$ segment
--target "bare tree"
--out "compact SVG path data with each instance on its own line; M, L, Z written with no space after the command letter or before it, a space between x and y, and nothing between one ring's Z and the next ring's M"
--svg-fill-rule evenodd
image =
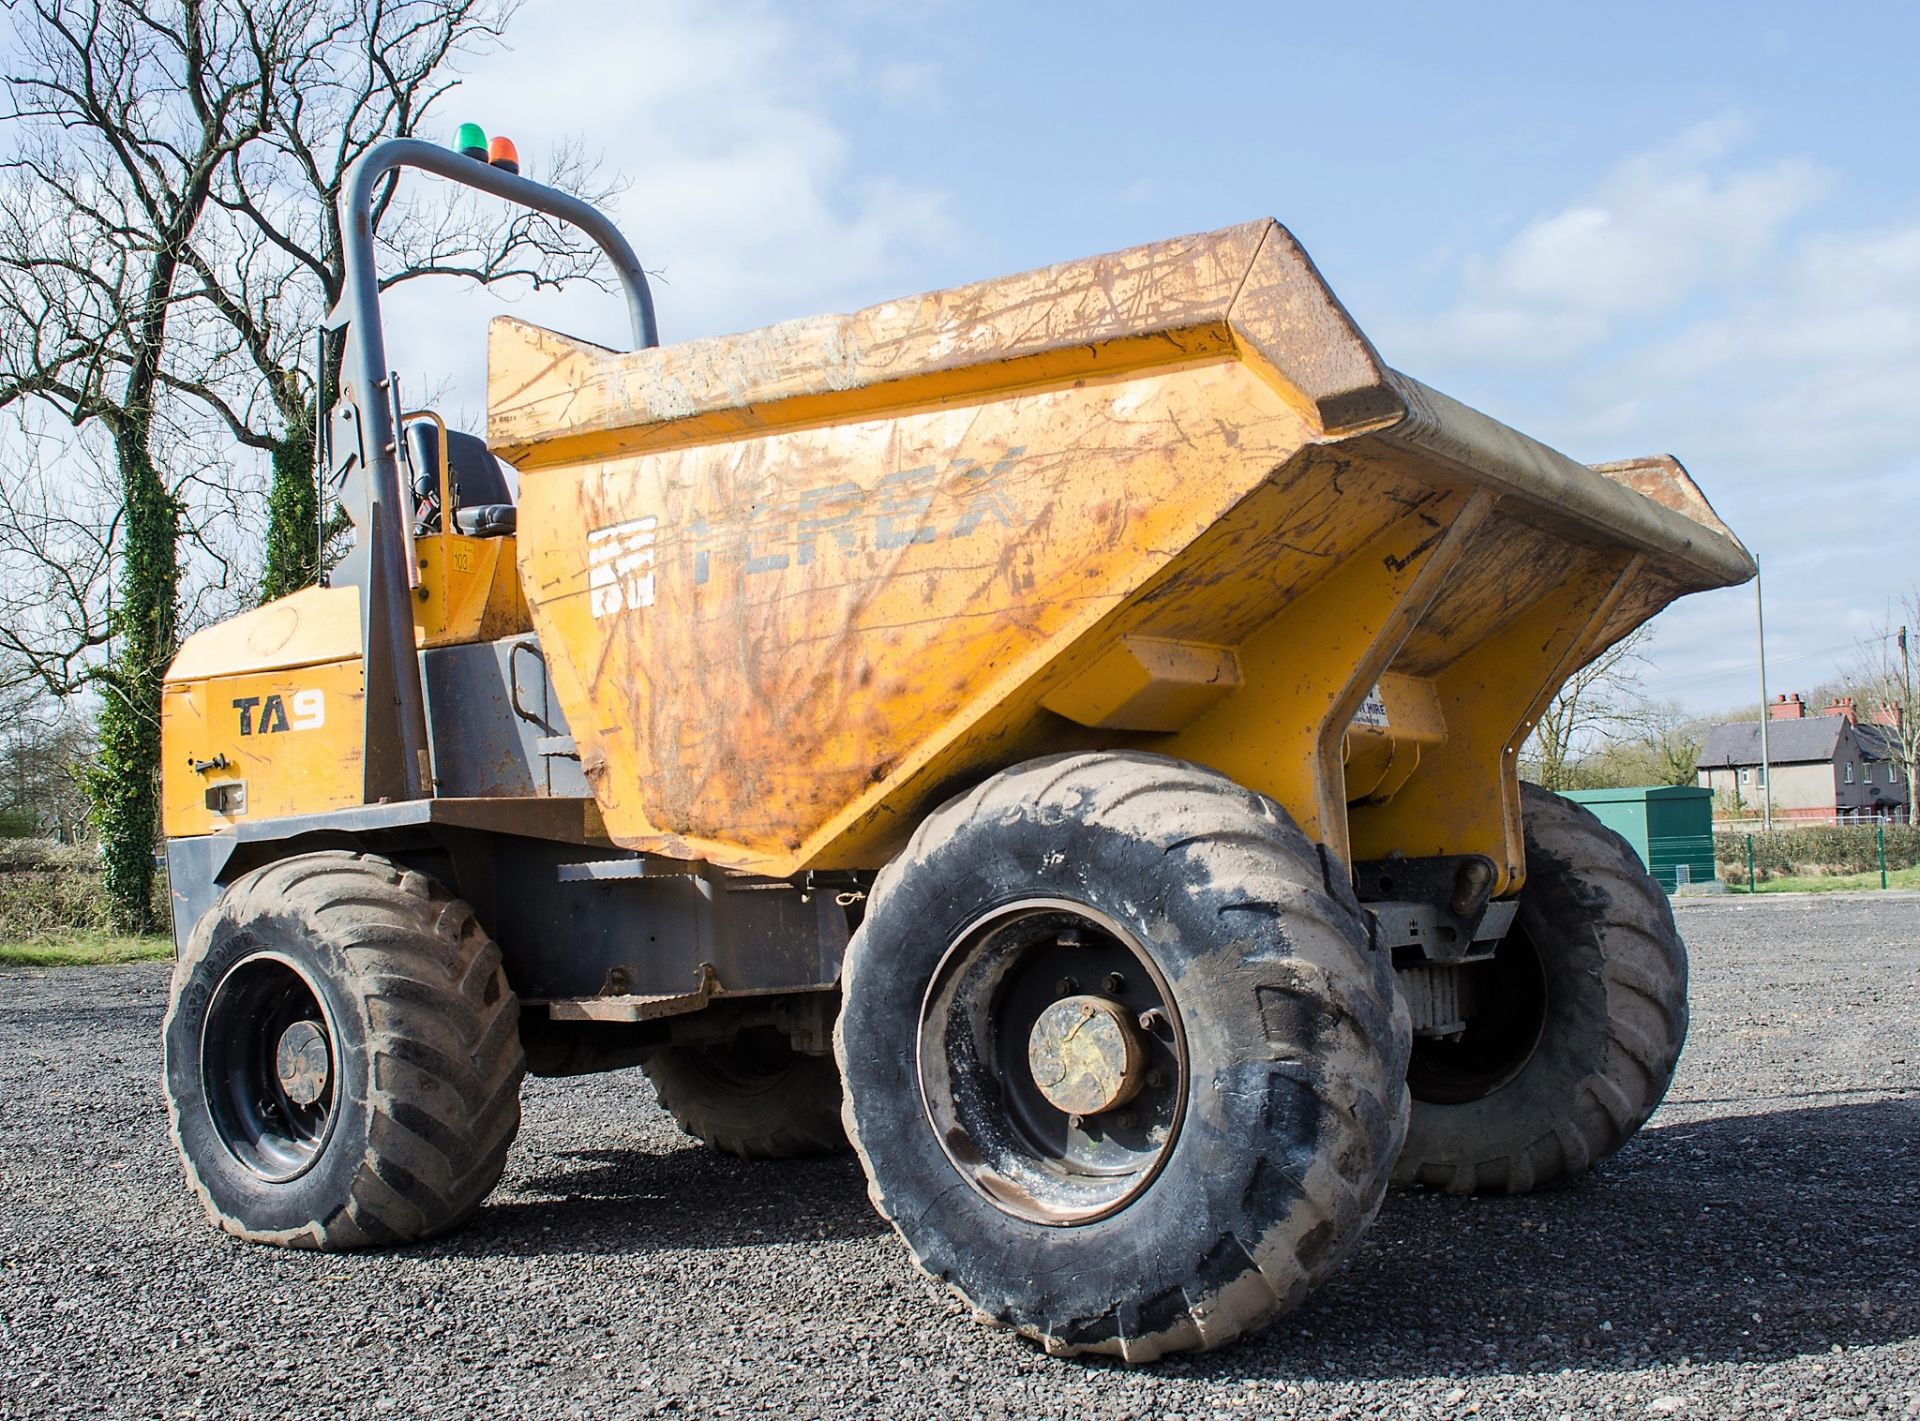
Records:
M83 834L90 807L85 790L85 771L95 753L90 718L80 713L74 701L62 702L31 686L0 692L0 814L17 832L71 843Z
M231 446L258 452L276 471L267 580L275 591L312 581L310 448L320 391L301 365L307 331L339 292L340 241L333 201L347 166L379 138L417 131L452 85L454 60L496 41L514 5L499 0L10 0L18 53L0 126L0 404L26 431L49 410L76 433L64 467L80 468L96 442L113 475L110 499L89 513L45 486L24 498L0 544L65 605L0 645L15 670L63 696L85 687L100 696L100 758L93 785L109 894L123 929L150 928L160 680L178 641L185 580L203 570L211 587L231 586L231 518L220 518L238 492ZM417 200L388 185L375 215L391 283L434 273L540 282L583 274L586 251L544 222L456 201ZM585 167L568 158L558 176L577 185Z
M118 594L108 624L115 654L86 670L102 697L96 800L107 888L118 924L131 931L151 929L152 844L157 811L159 682L176 640L179 572L179 506L158 450L169 328L188 242L210 203L218 169L269 125L271 68L255 62L285 42L268 17L184 3L147 10L100 0L35 0L12 6L23 68L8 79L5 215L0 220L0 407L34 401L56 410L76 428L104 431L117 477ZM54 660L64 668L85 651L64 650Z
M1688 713L1677 701L1660 703L1644 702L1635 707L1629 703L1618 734L1572 758L1565 768L1562 788L1603 788L1657 785L1695 785L1699 754L1712 722Z
M1642 626L1621 639L1569 678L1542 713L1522 752L1523 772L1544 787L1556 791L1575 787L1576 768L1584 757L1645 731L1649 711L1640 687L1650 627Z
M1905 793L1909 822L1915 822L1916 794L1916 771L1920 769L1920 665L1920 642L1920 583L1906 593L1898 607L1898 623L1892 609L1846 683L1859 714L1874 726L1896 768Z
M1654 776L1651 782L1669 785L1694 785L1697 781L1699 757L1711 725L1709 721L1689 713L1675 700L1651 706L1644 718L1643 743L1647 746Z
M260 139L229 157L214 187L219 220L204 222L187 254L194 278L185 291L198 322L212 326L224 357L181 386L220 418L236 442L268 454L273 471L262 597L270 598L313 582L318 571L312 437L320 393L313 377L312 333L342 292L343 252L337 201L346 172L373 144L387 137L412 134L438 118L438 104L454 86L453 64L496 43L516 6L508 0L393 0L377 5L335 2L311 9L306 44L288 61L272 91L272 122ZM499 206L469 191L430 185L405 189L397 173L385 184L372 215L383 289L428 277L458 277L483 285L517 283L537 288L595 279L595 248L544 215ZM613 195L578 149L561 149L547 163L543 181L598 203ZM326 391L338 388L336 351L319 381Z
M78 436L45 431L21 409L0 444L0 693L12 704L44 694L61 699L87 688L100 655L109 642L107 586L121 506L104 435L85 427Z

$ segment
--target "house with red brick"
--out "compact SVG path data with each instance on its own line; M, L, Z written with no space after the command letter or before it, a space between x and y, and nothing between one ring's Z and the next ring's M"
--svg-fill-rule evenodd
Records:
M1717 811L1730 807L1758 816L1770 778L1773 817L1787 823L1911 822L1912 791L1896 759L1892 727L1898 724L1894 708L1885 708L1863 723L1851 697L1837 697L1817 715L1809 715L1802 695L1781 695L1769 706L1766 765L1762 766L1760 728L1758 721L1729 723L1714 727L1704 742L1697 764L1697 783L1714 791Z

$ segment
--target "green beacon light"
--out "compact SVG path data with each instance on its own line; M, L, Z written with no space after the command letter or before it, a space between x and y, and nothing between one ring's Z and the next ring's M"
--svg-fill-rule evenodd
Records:
M480 125L473 123L463 123L458 128L453 147L465 156L484 163L488 161L488 139Z

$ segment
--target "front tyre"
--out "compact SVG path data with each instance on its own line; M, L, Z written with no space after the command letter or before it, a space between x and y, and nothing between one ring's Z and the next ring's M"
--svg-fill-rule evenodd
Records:
M846 1089L846 1126L870 1178L870 1195L929 1275L947 1282L985 1318L1016 1329L1058 1354L1105 1353L1136 1361L1224 1344L1292 1307L1332 1272L1376 1212L1404 1130L1408 1022L1350 896L1329 894L1319 856L1277 804L1196 766L1137 753L1057 756L1008 770L931 815L880 878L846 959L836 1048Z
M1453 1191L1519 1193L1580 1174L1615 1152L1645 1124L1668 1090L1688 1030L1687 957L1666 895L1626 842L1583 807L1532 784L1521 784L1528 871L1513 925L1490 963L1468 966L1482 1010L1457 1040L1417 1042L1409 1070L1413 1117L1394 1181Z
M199 923L177 966L163 1032L170 1125L190 1185L217 1226L250 1241L328 1250L401 1243L441 1233L466 1219L498 1180L519 1122L519 1087L524 1071L516 999L505 979L499 952L465 906L425 875L347 851L291 857L238 878Z

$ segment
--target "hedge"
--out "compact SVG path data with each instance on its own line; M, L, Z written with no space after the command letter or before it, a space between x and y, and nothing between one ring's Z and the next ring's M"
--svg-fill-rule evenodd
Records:
M1755 875L1762 881L1775 877L1815 877L1878 871L1880 865L1877 835L1883 835L1888 869L1910 868L1920 864L1920 827L1890 824L1882 826L1812 826L1763 832L1723 831L1715 833L1716 860L1721 880L1734 884L1746 883L1748 842L1751 838Z
M100 857L95 847L59 845L42 839L0 840L0 941L11 943L31 942L75 932L105 932L111 928ZM158 874L154 899L156 917L164 923L169 908L163 874Z

